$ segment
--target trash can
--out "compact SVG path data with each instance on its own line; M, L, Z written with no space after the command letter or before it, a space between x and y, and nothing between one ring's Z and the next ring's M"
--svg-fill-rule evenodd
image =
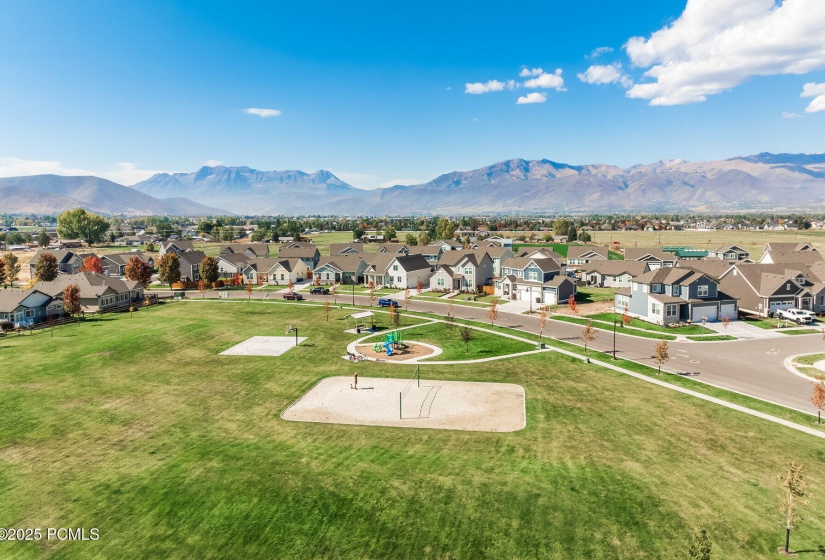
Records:
M359 334L361 333L361 328L360 326L356 326L356 333Z

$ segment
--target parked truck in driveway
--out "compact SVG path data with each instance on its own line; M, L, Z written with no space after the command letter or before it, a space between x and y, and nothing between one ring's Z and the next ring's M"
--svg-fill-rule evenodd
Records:
M812 323L813 319L812 313L804 310L794 308L790 308L777 311L777 316L781 319L792 321L798 324L808 324Z

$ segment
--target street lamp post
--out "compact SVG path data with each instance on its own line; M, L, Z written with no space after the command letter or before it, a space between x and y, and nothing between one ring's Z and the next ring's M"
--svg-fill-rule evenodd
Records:
M294 331L295 333L295 345L297 348L298 344L298 328L296 327L292 327L290 324L287 329L287 334Z
M355 306L355 302L354 283L350 286L352 286L352 305Z
M528 290L530 295L530 308L529 312L532 316L532 299L533 301L532 294L532 286L528 286Z
M617 321L613 319L613 360L616 360L616 327Z

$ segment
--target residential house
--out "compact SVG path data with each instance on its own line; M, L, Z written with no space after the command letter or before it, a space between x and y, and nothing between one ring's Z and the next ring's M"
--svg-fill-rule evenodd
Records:
M588 285L603 288L626 288L630 287L632 280L650 270L650 264L644 261L626 260L611 260L607 261L597 261L581 266L581 273L582 278Z
M815 294L822 298L822 283L817 279L811 280L801 267L795 267L782 264L735 264L720 278L720 287L738 299L741 310L759 316L774 316L780 309L797 308L814 310Z
M361 255L355 254L347 254L343 255L333 255L321 257L313 271L313 276L320 279L320 283L325 284L333 284L337 283L346 284L359 284L363 282L366 264Z
M823 261L823 255L817 250L812 248L803 250L783 251L777 250L765 251L760 261L760 264L781 264L808 265Z
M413 288L417 288L418 284L427 285L431 271L431 265L422 255L402 255L396 254L387 267L385 274L385 279L382 285L400 289Z
M406 244L398 243L383 243L381 247L376 251L379 253L402 254L409 254L409 249Z
M162 242L159 245L159 255L162 256L168 253L181 254L187 252L194 251L194 246L192 241L181 239L170 239Z
M615 308L619 313L626 308L629 314L650 322L662 325L685 322L715 321L725 317L736 320L738 313L737 299L720 290L718 282L704 274L688 268L674 267L663 267L643 274L633 279L630 287L617 290L615 296Z
M564 264L564 257L552 249L548 247L530 248L522 247L516 256L520 257L535 258L551 258L560 264Z
M502 260L502 276L494 279L495 294L505 299L528 301L539 304L554 305L567 301L571 295L576 295L576 286L574 281L562 273L560 265L553 259L543 258L513 257Z
M233 278L236 276L241 275L244 269L252 259L248 258L244 253L235 254L234 252L216 257L219 274L224 280Z
M485 285L489 285L489 281L493 278L501 275L501 263L503 259L515 257L514 253L510 247L499 247L489 246L476 251L476 254L485 254L490 257L492 264L492 272L489 279L485 280Z
M484 250L477 251L458 251L445 254L446 258L442 258L435 270L429 277L429 287L434 290L463 291L474 292L491 283L494 273L493 260L488 252ZM496 249L504 249L502 246ZM455 254L456 258L450 258Z
M304 261L298 258L281 259L277 258L260 258L256 259L249 259L241 272L246 281L254 284L287 285L291 282L295 284L305 281L308 276L308 269Z
M408 247L408 251L407 254L414 255L421 255L434 267L438 262L439 258L445 249L440 245L419 245L417 246Z
M155 237L148 235L144 235L136 234L134 235L125 235L120 237L115 240L115 245L134 246L141 246L154 241Z
M568 247L567 262L567 267L572 267L579 268L583 265L588 264L594 261L604 261L609 260L609 248L606 246L579 246L573 245Z
M15 327L25 327L45 320L50 316L59 316L63 314L62 301L56 300L50 296L38 290L1 289L0 294L0 321L7 321L13 323Z
M291 242L280 245L278 253L278 258L299 258L304 261L310 271L314 271L319 262L320 257L320 253L317 247L313 243L299 242Z
M180 267L181 281L186 282L198 282L200 279L200 265L202 261L206 256L202 251L187 251L179 254L178 256Z
M708 251L708 257L718 259L729 261L741 261L749 259L749 252L736 245L724 245L712 250Z
M366 265L363 272L363 284L368 287L371 284L376 287L380 287L389 282L387 271L389 265L397 255L387 252L382 253L372 253L360 255Z
M461 241L453 240L442 239L434 242L433 245L441 246L445 252L448 251L461 250L465 247Z
M266 258L270 256L269 244L263 243L239 244L222 245L219 252L220 255L238 254L242 254L251 259L256 258Z
M651 271L662 267L671 267L676 266L678 262L678 258L671 253L657 249L639 248L626 248L624 251L624 260L629 261L645 262Z
M142 302L144 298L144 287L140 282L113 278L103 274L88 272L83 272L71 275L62 275L53 282L38 282L34 285L34 289L51 297L62 301L63 293L66 287L73 284L78 286L80 291L80 302L82 310L86 312L94 312L132 303Z
M125 269L132 257L137 257L143 262L147 264L154 271L154 258L138 251L133 252L102 255L100 258L104 273L110 276L123 276L125 273Z
M48 253L54 256L57 262L59 274L74 274L79 271L83 264L83 259L86 255L80 254L70 250L57 250L47 249L45 250L38 250L29 263L30 271L30 278L36 278L35 271L36 267L42 255Z

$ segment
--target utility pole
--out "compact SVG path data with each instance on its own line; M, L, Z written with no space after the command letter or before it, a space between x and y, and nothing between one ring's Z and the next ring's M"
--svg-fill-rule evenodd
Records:
M354 282L352 285L352 305L355 306L355 301L354 286Z
M617 321L613 319L613 360L616 360L616 327Z

